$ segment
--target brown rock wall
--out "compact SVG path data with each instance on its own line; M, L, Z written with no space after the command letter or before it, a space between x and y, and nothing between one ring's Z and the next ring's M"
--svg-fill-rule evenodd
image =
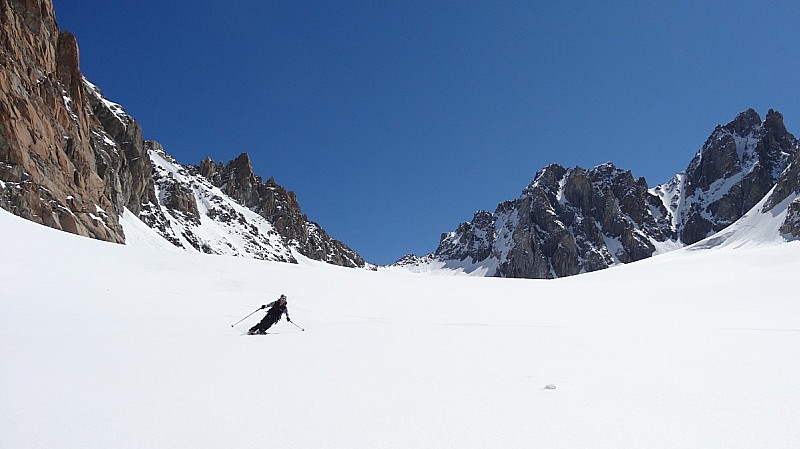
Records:
M95 151L97 136L106 132L90 106L80 67L79 48L74 35L60 30L56 22L51 0L0 0L0 134L0 206L18 215L36 222L77 234L114 242L124 242L124 236L117 217L129 203L136 205L142 201L132 201L124 190L132 183L124 176L128 169L118 147ZM149 166L139 170L149 175ZM140 151L133 157L140 157L145 153ZM98 153L102 156L98 165Z

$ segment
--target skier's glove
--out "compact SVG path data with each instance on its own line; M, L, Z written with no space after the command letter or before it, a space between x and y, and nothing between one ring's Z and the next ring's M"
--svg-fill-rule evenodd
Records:
M265 309L266 307L266 305L262 305L261 308L261 309Z

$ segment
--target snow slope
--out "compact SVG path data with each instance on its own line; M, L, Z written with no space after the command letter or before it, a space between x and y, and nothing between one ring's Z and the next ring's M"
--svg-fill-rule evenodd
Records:
M796 199L799 195L791 195L768 211L763 210L765 205L772 196L774 189L741 218L731 225L718 233L691 246L688 250L701 250L719 247L731 247L735 249L747 247L758 247L780 245L787 242L788 237L781 234L780 229L786 218L790 203Z
M680 250L628 265L552 281L415 275L398 271L373 272L340 268L301 258L299 265L169 251L150 245L145 231L136 238L142 245L114 245L59 232L27 222L0 210L0 444L4 448L445 448L796 448L800 437L800 296L793 281L800 269L800 242L750 247L718 246L710 250ZM288 294L290 315L306 332L281 321L268 336L241 335L262 316L260 312L233 329L231 324L282 293Z

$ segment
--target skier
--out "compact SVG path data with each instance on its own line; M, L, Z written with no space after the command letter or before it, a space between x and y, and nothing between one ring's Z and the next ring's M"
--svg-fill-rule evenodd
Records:
M265 317L256 325L251 328L248 332L249 335L260 334L265 334L267 330L281 319L281 315L285 313L287 321L291 322L288 313L286 296L282 294L279 299L266 305L262 305L260 309L265 309L269 307Z

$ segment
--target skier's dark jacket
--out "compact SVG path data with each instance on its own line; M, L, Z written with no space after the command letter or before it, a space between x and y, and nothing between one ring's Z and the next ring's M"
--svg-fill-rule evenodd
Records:
M285 314L288 321L291 321L288 314L287 302L284 300L282 304L280 299L272 302L261 308L269 308L266 315L272 319L270 321L276 322L280 320L282 314Z

